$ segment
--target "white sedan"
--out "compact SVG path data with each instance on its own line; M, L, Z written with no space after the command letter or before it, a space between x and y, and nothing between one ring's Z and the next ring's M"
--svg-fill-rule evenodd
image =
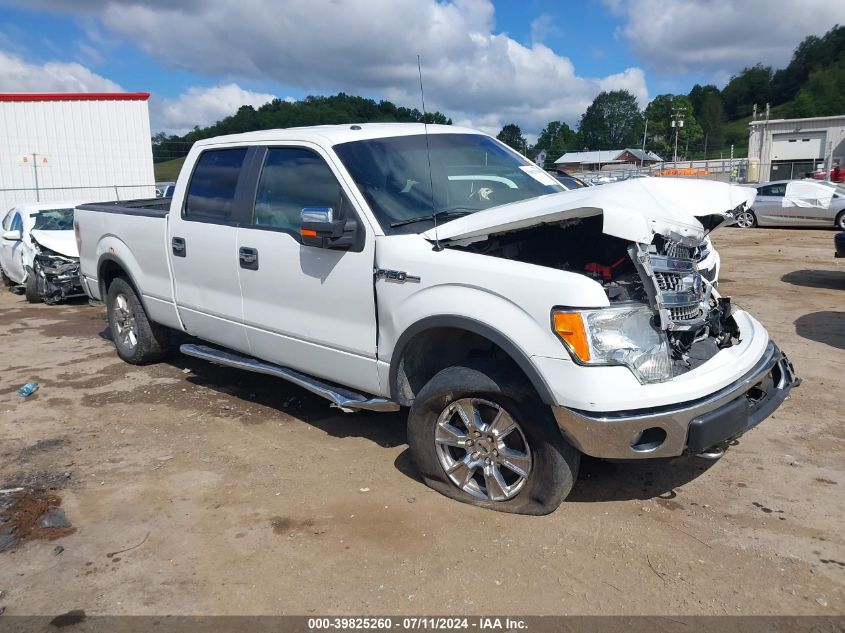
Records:
M73 228L75 202L22 203L14 207L3 217L0 244L0 278L14 292L24 292L28 301L54 303L69 297L82 294L79 278L79 256Z

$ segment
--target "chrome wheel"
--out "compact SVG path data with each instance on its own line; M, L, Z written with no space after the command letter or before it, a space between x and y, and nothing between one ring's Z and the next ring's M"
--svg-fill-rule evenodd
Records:
M519 425L504 408L493 402L475 398L463 398L449 404L439 416L435 430L436 451L441 465L452 483L465 492L477 498L495 501L505 501L517 495L525 484L531 472L532 462L529 445Z
M117 338L124 347L130 350L134 349L138 341L136 320L126 295L121 293L116 295L113 305L114 320Z
M748 211L744 211L736 216L736 222L739 227L744 228L752 228L755 223L755 218L752 212Z

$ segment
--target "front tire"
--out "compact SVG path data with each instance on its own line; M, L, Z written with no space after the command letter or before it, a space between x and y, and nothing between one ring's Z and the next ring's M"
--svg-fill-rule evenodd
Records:
M553 512L567 496L575 483L580 462L580 453L564 440L548 406L540 402L534 389L513 368L492 362L446 368L438 373L420 390L409 413L408 435L411 454L426 484L448 497L466 503L505 512L532 515L543 515Z
M746 210L739 213L736 217L736 224L741 228L756 228L758 224L756 216L752 210Z
M30 303L42 303L42 297L39 290L36 270L32 269L34 268L26 267L26 271L27 275L25 285L25 298Z
M845 211L841 211L837 216L835 221L835 225L838 230L845 231Z
M132 286L123 278L118 277L111 282L107 294L107 312L109 326L112 338L120 358L129 363L139 365L158 361L169 353L171 347L170 334L167 328L150 321L141 302Z

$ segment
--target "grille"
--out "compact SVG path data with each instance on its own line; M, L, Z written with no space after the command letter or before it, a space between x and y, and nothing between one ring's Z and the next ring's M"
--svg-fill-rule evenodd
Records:
M702 317L703 313L699 305L693 305L691 306L687 306L676 308L670 308L670 313L672 321L676 322L693 321Z
M700 254L700 247L690 247L680 243L667 240L661 242L648 246L640 244L630 250L643 282L646 286L650 301L658 316L661 328L681 330L698 328L703 324L706 317L705 311L708 289L697 269L697 260Z
M664 291L677 291L682 289L682 276L670 274L667 273L655 272L655 277L659 290Z

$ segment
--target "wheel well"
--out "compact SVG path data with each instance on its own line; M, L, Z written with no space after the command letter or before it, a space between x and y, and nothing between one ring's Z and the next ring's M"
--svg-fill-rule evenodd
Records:
M547 401L547 389L539 376L527 375L524 369L527 359L520 357L520 363L499 344L484 335L459 327L439 326L426 329L415 334L404 345L401 338L396 350L400 355L391 367L391 392L395 401L404 406L410 406L421 388L436 374L447 367L459 365L463 362L478 358L490 358L512 366L517 375L521 376L538 391L542 400Z
M101 263L98 274L98 279L100 287L101 298L105 303L106 299L106 295L111 284L116 278L121 277L127 280L127 282L134 286L130 277L123 267L117 262L111 259L106 259Z

